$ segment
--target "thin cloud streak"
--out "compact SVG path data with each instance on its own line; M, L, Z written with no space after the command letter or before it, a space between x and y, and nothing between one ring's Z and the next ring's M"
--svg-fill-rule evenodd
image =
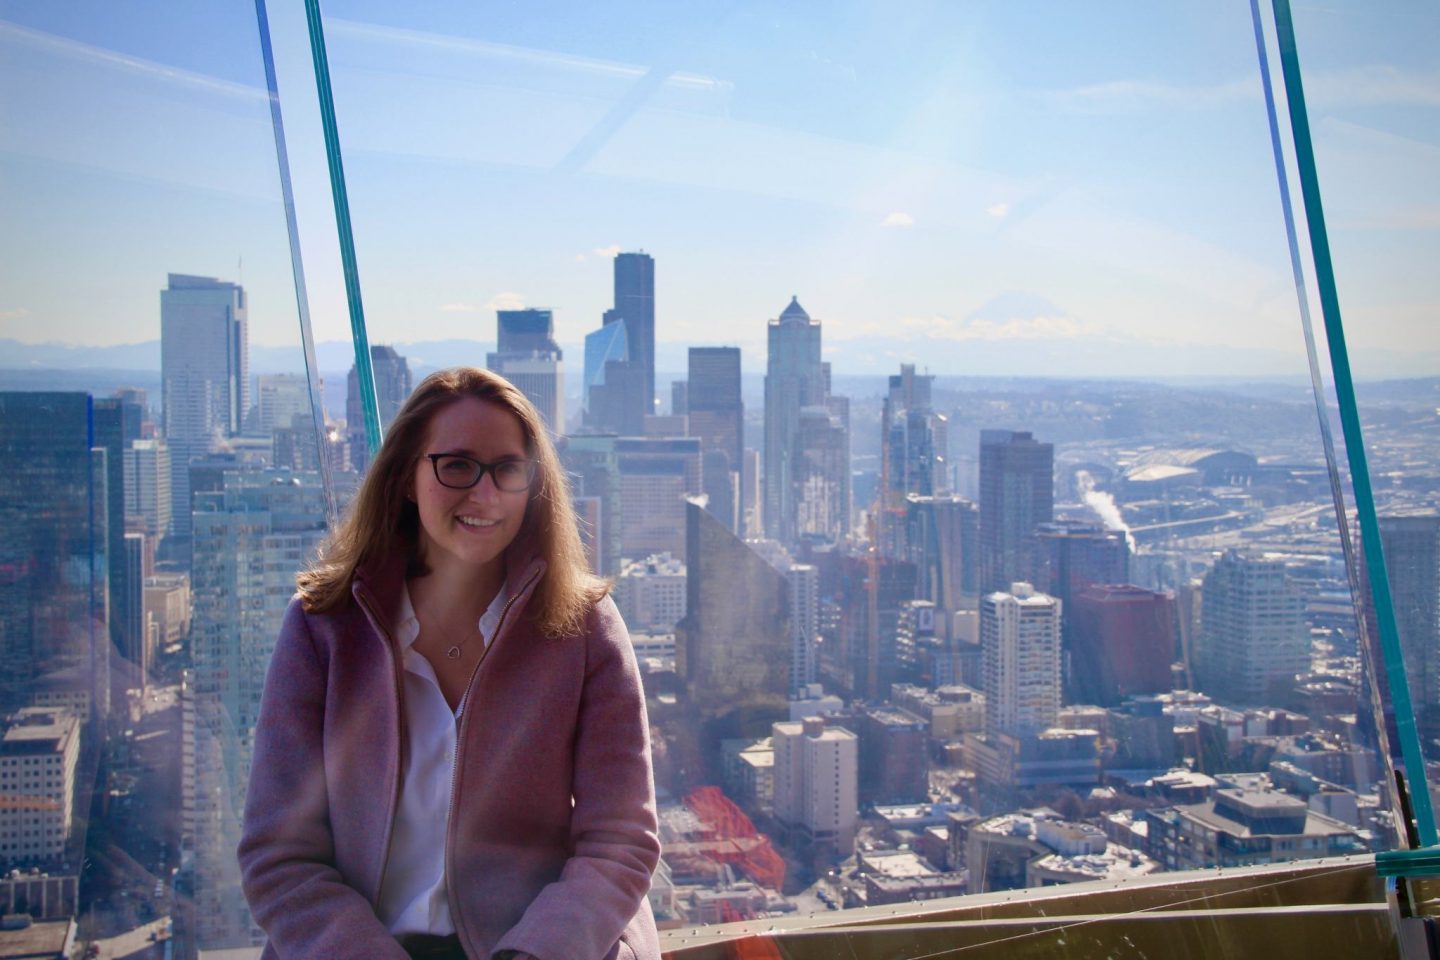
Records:
M202 91L249 101L267 101L269 95L263 88L239 83L167 65L21 26L12 22L0 20L0 41L20 44L61 56Z
M507 45L459 37L378 25L364 22L337 18L326 18L326 30L330 35L402 45L418 46L462 52L480 58L515 64L565 69L577 72L634 80L638 80L649 72L647 68L618 62L558 53L551 51ZM719 79L690 73L676 72L665 78L664 84L706 90L728 89L734 85Z

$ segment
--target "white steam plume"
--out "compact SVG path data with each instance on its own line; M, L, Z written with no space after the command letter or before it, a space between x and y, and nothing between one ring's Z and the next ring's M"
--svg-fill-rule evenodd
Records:
M1132 533L1112 495L1095 489L1095 480L1088 471L1081 470L1076 472L1076 484L1084 502L1097 514L1108 529L1124 532L1131 552L1136 550L1136 542Z

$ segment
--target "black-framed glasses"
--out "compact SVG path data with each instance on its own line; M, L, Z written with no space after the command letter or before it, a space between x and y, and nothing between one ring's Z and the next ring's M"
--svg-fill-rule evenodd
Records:
M445 487L455 489L467 489L479 484L487 472L491 474L495 487L502 492L521 492L528 489L534 477L536 464L532 459L512 459L490 464L458 454L428 454L425 458L431 461L437 481Z

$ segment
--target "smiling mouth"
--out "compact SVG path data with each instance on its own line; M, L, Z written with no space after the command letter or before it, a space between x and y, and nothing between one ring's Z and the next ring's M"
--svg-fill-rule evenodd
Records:
M498 519L492 520L486 520L478 518L466 517L457 517L458 521L463 525L474 528L488 528L498 526L502 521Z

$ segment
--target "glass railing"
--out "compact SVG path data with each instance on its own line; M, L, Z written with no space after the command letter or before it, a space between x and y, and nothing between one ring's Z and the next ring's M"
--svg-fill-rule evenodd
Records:
M614 5L545 10L327 0L320 18L243 2L155 22L109 4L7 5L0 17L8 133L0 159L9 255L0 262L0 431L7 463L0 566L8 743L55 742L61 779L32 781L18 745L0 841L12 911L78 927L79 940L173 935L182 952L260 945L233 859L260 688L294 573L304 565L368 465L367 407L382 430L423 375L458 362L504 372L537 403L561 449L595 569L613 579L647 688L663 849L649 897L669 950L693 959L754 941L753 956L938 955L1017 937L1079 951L1074 916L1118 915L1103 937L1192 936L1194 955L1242 955L1234 921L1318 938L1387 928L1369 854L1406 846L1391 771L1406 768L1392 710L1386 737L1380 624L1365 620L1371 579L1356 502L1371 487L1424 760L1440 735L1440 659L1425 645L1440 616L1440 471L1436 467L1435 245L1436 12L1420 4L1295 6L1297 47L1370 481L1352 484L1287 97L1271 4L1260 4L1286 186L1335 457L1322 444L1249 4L1037 10L1011 4L845 7ZM1194 904L1268 879L1307 891L1275 900ZM1288 917L1323 903L1336 909L1312 927ZM317 109L317 78L333 98L333 130ZM335 184L349 222L336 230Z
M297 318L296 288L255 5L233 2L160 12L129 4L6 4L0 18L6 132L0 162L4 228L0 442L4 480L0 588L5 669L0 795L0 904L34 921L28 932L8 922L0 937L61 938L118 957L167 940L186 957L207 946L262 943L239 890L235 851L261 681L294 580L327 528L328 500L316 427L343 418L343 369L327 368L333 411L315 411ZM340 460L337 444L327 439L323 455Z

